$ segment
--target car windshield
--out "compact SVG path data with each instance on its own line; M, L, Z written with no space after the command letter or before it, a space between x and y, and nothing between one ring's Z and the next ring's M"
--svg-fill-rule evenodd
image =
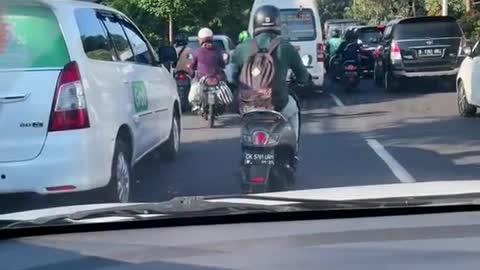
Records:
M371 44L376 42L379 41L382 36L382 34L378 29L374 28L368 28L366 29L361 29L358 34L358 38L364 43L367 44Z
M128 0L79 1L71 0L0 0L0 228L18 229L19 221L35 226L82 224L84 218L112 221L116 217L144 220L159 218L172 219L195 217L258 214L306 210L289 204L310 205L308 211L348 208L355 211L368 207L389 207L384 202L392 199L420 202L419 197L446 196L453 201L466 194L480 194L480 119L477 114L480 102L480 46L472 47L480 39L479 12L472 6L469 12L459 0L443 16L440 1L430 1L359 0L355 1L185 0L166 1ZM198 37L214 36L214 46L224 51L210 49L198 50L193 59L191 52L199 48ZM353 29L361 41L328 38L335 29L343 35L346 29ZM265 7L255 16L259 3L270 3L278 8ZM253 35L234 45L243 31ZM176 45L187 38L190 49ZM282 198L281 206L271 202L272 198Z
M332 36L335 31L339 31L340 35L343 36L346 30L350 28L358 25L358 23L352 22L348 23L338 23L330 24L328 27L328 31L327 36L330 37Z
M281 10L282 36L287 38L291 41L310 41L316 39L316 31L314 14L311 9L305 9L301 10L297 9L284 9L286 10Z
M445 22L439 21L437 22L413 22L409 23L401 24L395 29L395 34L396 38L401 39L424 38L435 38L458 37L462 37L462 30L456 22Z

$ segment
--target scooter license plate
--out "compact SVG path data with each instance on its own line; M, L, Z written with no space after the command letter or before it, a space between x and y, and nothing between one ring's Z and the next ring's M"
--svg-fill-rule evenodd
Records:
M248 151L244 151L244 164L247 165L266 165L271 166L275 165L275 159L274 152L273 150L267 151L258 151L246 150Z
M215 94L213 92L209 92L208 95L208 104L215 104Z

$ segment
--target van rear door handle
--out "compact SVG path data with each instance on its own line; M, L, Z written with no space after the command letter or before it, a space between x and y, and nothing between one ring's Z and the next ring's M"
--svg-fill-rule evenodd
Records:
M29 94L22 95L18 95L4 96L0 96L0 103L11 103L22 102L28 99L31 94L32 93L27 93Z

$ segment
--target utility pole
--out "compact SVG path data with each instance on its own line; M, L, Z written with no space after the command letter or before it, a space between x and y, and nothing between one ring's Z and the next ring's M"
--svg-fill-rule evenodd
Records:
M169 40L170 44L173 44L173 20L171 12L169 15Z
M448 16L448 0L442 0L442 16Z
M470 13L472 8L472 1L470 0L465 0L465 5L467 14L468 13Z

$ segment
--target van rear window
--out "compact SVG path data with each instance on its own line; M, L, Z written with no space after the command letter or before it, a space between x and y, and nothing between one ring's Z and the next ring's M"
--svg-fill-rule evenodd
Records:
M291 41L308 41L315 40L316 38L315 17L313 11L310 9L285 9L281 11L282 33L283 37Z
M462 37L462 32L459 25L455 22L437 21L439 22L430 21L426 22L415 22L395 25L394 34L394 39L406 39L429 38L434 38L457 37Z
M49 8L41 6L27 6L11 4L3 7L5 14L5 19L7 26L7 46L0 56L0 69L25 69L48 68L58 68L62 67L70 61L67 48L57 20L53 12Z

